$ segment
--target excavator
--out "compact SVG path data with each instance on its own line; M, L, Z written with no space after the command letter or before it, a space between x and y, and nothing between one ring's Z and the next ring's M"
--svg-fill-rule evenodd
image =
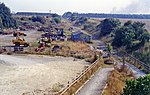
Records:
M14 32L13 33L14 38L15 37L23 35L23 36L27 36L28 35L23 32L16 31Z
M15 44L15 46L19 46L22 45L26 47L30 46L29 45L29 44L24 38L22 39L18 36L17 35L16 39L12 40L13 44Z

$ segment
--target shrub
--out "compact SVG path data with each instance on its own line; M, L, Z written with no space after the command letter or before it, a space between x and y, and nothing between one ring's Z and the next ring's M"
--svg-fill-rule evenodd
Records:
M65 86L59 83L57 83L52 86L52 91L54 92L58 92Z
M139 79L133 80L128 80L126 81L126 85L124 89L123 90L123 95L150 95L150 75L146 75L148 76L137 78Z
M61 23L61 18L59 17L54 17L53 20L57 23Z

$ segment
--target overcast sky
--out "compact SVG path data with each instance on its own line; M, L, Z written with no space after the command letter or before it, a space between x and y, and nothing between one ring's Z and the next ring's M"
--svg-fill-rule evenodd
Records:
M53 13L63 14L63 13L68 11L72 12L87 13L128 13L133 14L131 13L146 14L150 14L150 0L0 0L0 2L4 2L11 10L12 11L16 12L20 11L33 12L49 12L50 9L52 12Z

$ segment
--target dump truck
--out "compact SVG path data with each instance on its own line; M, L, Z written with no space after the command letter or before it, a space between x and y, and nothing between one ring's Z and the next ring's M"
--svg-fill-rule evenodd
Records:
M21 37L16 37L16 39L11 41L14 42L12 43L16 45L14 46L18 46L22 45L26 47L30 46L29 45L29 44L26 40L19 38Z

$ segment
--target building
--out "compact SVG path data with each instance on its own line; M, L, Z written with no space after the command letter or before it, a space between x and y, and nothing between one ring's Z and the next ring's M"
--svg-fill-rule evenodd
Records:
M86 33L84 33L80 31L75 31L77 32L73 32L71 35L71 40L74 41L83 41L89 43L93 42L92 41L92 36Z

